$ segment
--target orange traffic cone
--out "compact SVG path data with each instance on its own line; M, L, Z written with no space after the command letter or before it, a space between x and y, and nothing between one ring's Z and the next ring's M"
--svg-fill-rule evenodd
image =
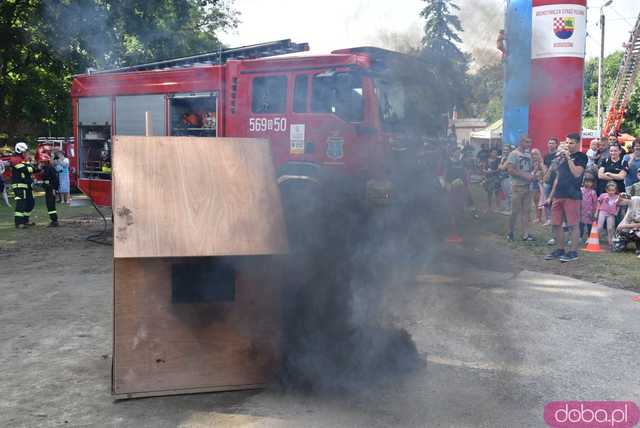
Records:
M448 244L459 245L463 244L463 240L461 236L458 233L456 224L453 224L451 229L452 229L449 235L448 236L446 241Z
M463 240L461 236L454 232L455 233L450 234L447 239L447 243L450 244L458 245L463 244Z
M594 253L598 253L602 252L600 246L598 229L596 221L592 226L591 232L587 242L587 245L584 251Z

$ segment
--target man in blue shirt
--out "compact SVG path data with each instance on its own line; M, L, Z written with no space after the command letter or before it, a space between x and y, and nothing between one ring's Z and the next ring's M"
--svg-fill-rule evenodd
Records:
M640 139L636 139L632 146L632 152L629 154L624 156L623 161L623 168L627 173L625 180L625 187L630 187L638 181L638 171L640 168Z

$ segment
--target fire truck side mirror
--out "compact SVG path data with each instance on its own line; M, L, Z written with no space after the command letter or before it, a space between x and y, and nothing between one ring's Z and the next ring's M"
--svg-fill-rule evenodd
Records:
M316 75L317 78L321 78L332 77L336 74L336 70L334 69L330 69L328 70L323 72Z

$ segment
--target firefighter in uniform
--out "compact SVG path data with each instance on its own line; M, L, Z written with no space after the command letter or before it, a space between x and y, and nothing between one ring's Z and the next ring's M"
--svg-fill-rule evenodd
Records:
M31 164L27 163L28 156L27 153L28 147L26 143L22 142L18 142L15 147L15 152L21 156L22 160L17 164L12 167L12 182L11 186L15 196L15 224L16 228L25 228L36 224L28 221L35 204L32 189L32 175L35 169Z
M56 208L56 198L55 191L58 189L59 183L58 173L53 166L50 158L44 162L41 169L42 171L43 186L45 191L45 200L48 213L50 220L48 227L55 227L59 226Z

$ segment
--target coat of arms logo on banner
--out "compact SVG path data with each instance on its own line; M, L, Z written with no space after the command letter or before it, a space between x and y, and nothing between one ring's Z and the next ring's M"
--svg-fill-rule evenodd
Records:
M573 34L575 29L575 22L574 18L570 17L566 17L562 18L554 18L554 32L558 38L565 40L570 38Z

